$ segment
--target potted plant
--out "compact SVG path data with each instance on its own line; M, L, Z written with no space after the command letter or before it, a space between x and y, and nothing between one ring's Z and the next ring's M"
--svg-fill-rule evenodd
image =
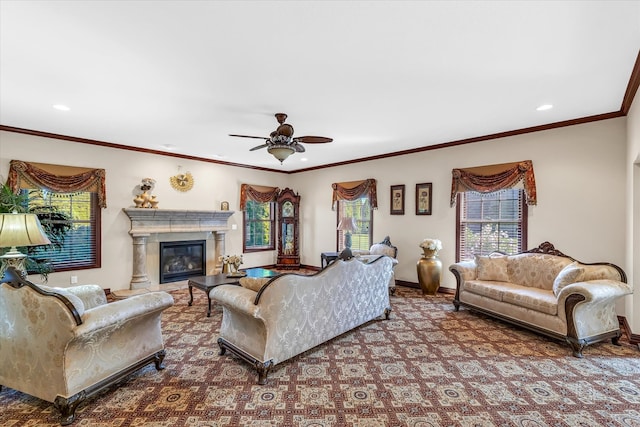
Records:
M0 213L10 213L15 212L36 214L41 222L43 229L49 238L54 249L58 249L62 248L66 236L71 228L70 217L65 213L59 211L57 207L38 203L33 204L29 207L29 200L33 200L40 196L31 197L23 192L15 194L8 185L3 184L0 188ZM33 255L37 252L37 247L27 247L20 251L27 255L26 263L27 271L40 274L46 282L48 274L52 271L51 264L45 259ZM4 254L9 248L0 249L0 254Z

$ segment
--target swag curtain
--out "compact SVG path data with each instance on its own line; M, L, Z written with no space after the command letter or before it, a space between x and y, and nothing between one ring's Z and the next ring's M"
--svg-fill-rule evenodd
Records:
M338 199L341 200L353 201L365 195L368 195L372 209L378 209L377 200L377 187L375 179L367 179L365 180L335 183L332 184L333 191L332 204L332 210L336 209Z
M484 194L514 187L520 183L524 186L525 200L528 205L537 205L537 195L533 165L531 160L518 162L492 165L471 168L455 169L452 170L452 184L450 204L451 208L456 205L456 197L459 192L474 191Z
M240 210L244 210L246 206L247 201L254 201L262 203L269 202L275 202L280 189L277 187L271 187L261 186L246 184L241 184L240 203Z
M7 183L8 187L15 193L22 189L42 188L53 192L64 193L70 193L82 191L96 193L98 198L98 205L102 208L106 208L106 189L105 180L106 174L104 169L97 169L27 162L11 160Z

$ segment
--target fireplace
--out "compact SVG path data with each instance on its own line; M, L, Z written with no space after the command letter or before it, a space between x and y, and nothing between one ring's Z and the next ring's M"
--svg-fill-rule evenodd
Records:
M160 242L160 268L159 283L168 283L183 280L195 276L205 276L206 261L206 240L191 240L184 241Z

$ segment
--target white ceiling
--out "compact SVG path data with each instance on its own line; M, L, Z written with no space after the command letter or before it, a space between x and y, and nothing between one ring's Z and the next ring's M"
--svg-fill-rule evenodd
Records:
M212 1L0 1L0 125L10 126L155 150L171 147L173 153L287 171L295 170L611 112L619 111L640 46L640 2L636 1ZM307 153L290 156L282 165L264 150L248 151L263 141L229 137L230 133L266 136L277 127L273 113L286 112L297 136L316 135L334 138L331 144L306 144ZM547 102L555 107L539 113L535 108ZM71 111L53 110L52 104L66 104Z

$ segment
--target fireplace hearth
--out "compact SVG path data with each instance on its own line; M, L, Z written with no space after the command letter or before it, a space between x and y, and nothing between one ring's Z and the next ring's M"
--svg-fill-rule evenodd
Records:
M159 283L167 283L179 281L195 276L204 276L206 263L206 240L192 240L184 241L160 242L160 268Z

